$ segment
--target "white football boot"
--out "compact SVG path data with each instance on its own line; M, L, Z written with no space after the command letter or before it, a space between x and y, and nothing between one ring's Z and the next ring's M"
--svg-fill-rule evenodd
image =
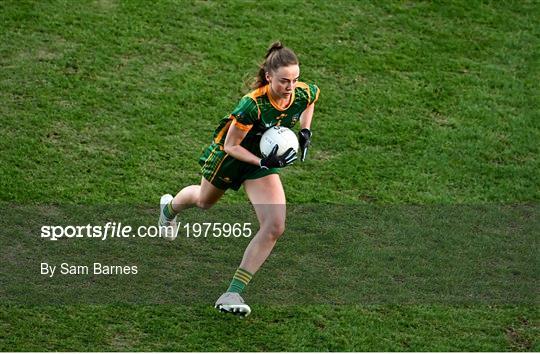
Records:
M166 194L161 197L160 202L160 214L158 222L159 230L161 236L165 238L170 240L174 240L177 236L177 232L178 228L177 226L176 215L172 220L168 219L164 214L164 209L170 202L173 198L173 196L169 194Z
M230 313L244 317L248 316L251 312L251 308L246 304L240 294L233 292L226 292L218 298L215 304L215 308L221 311L221 312Z

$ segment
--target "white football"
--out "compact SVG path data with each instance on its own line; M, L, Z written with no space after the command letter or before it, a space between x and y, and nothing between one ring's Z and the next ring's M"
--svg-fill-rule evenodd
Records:
M298 153L299 143L296 135L293 131L288 128L279 126L275 126L270 128L265 131L261 138L260 145L260 150L264 158L269 155L276 144L279 146L277 153L278 157L279 156L283 155L289 148L293 148L296 153Z

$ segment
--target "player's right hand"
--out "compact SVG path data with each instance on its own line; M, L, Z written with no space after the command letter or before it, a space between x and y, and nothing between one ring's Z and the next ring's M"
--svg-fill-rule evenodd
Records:
M297 159L297 155L293 148L289 148L283 155L277 157L277 152L280 146L275 145L268 156L261 159L260 162L260 167L264 169L274 168L278 167L279 168L287 166L292 164Z

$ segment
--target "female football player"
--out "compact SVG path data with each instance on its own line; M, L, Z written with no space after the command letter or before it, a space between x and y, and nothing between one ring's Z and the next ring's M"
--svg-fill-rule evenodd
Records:
M270 47L260 68L251 92L243 97L230 115L222 119L214 133L212 143L204 151L198 162L202 165L202 177L200 185L192 185L184 188L174 197L168 194L161 197L160 226L176 232L176 216L184 209L192 207L207 209L213 206L223 195L227 189L237 190L243 185L259 221L260 228L245 250L242 260L234 275L227 291L216 301L215 306L218 310L247 316L251 311L250 307L245 303L240 294L270 254L278 239L284 232L286 212L286 200L283 187L278 173L278 169L293 163L297 159L296 152L291 148L281 156L277 156L277 147L266 157L261 157L259 146L261 135L266 129L278 125L292 128L299 119L300 123L299 141L301 162L305 160L311 137L310 129L315 104L320 93L317 86L298 81L300 72L298 59L294 52L276 41Z

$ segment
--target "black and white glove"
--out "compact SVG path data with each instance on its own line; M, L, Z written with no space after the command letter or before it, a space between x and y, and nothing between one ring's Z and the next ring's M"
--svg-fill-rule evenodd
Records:
M277 152L279 148L276 144L268 156L261 159L260 162L260 168L266 169L278 167L279 168L287 166L293 163L297 159L297 155L293 148L289 148L283 155L277 157Z
M311 142L311 136L312 134L310 130L306 128L300 130L298 134L299 138L299 143L301 155L301 161L304 162L307 155L308 149Z

